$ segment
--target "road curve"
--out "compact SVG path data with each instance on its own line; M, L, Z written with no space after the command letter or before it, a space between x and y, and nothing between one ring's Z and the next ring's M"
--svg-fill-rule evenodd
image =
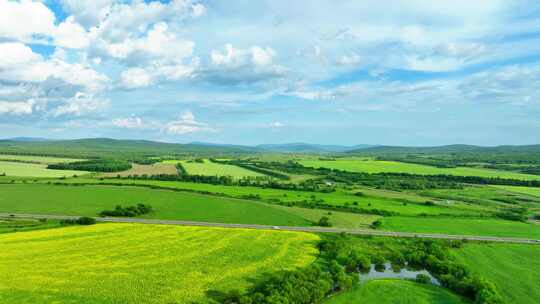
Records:
M540 244L540 240L522 238L502 237L481 236L461 235L421 233L400 232L364 229L331 228L319 227L283 226L260 225L254 224L213 223L209 222L185 221L179 220L144 219L138 218L93 217L99 222L118 223L132 223L149 224L172 225L210 227L234 228L271 230L294 231L320 233L344 233L356 235L386 236L393 237L422 238L479 241L531 244ZM40 219L42 218L62 220L63 219L76 219L81 216L54 215L40 214L6 213L0 213L0 218Z

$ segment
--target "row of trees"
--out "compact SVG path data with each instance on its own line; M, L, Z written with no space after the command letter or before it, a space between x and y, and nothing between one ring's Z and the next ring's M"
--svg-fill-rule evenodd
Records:
M52 164L48 165L47 169L68 170L75 170L97 172L118 172L128 170L132 168L132 164L124 160L95 159L95 160L80 161L76 162Z
M215 163L226 164L234 165L252 171L259 173L276 178L282 180L290 180L290 177L288 175L271 170L266 169L260 167L253 163L248 161L238 160L225 161L221 161L212 158L209 160Z

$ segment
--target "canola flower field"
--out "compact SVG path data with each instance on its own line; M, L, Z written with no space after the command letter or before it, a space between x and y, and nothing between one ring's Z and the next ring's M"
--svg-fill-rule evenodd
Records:
M243 289L249 286L251 280L259 278L266 273L306 266L314 261L317 254L316 243L319 237L310 233L237 229L186 227L159 225L115 224L100 224L86 227L77 226L0 235L0 303L8 304L43 303L158 303L210 303L212 295L235 289Z

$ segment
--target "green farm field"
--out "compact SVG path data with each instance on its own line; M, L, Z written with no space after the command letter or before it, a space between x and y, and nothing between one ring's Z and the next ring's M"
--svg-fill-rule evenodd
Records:
M451 252L457 261L468 266L473 272L484 277L494 283L501 294L507 303L533 304L538 302L540 298L540 246L536 245L502 244L467 244L461 249Z
M354 172L381 173L405 173L427 175L436 175L440 174L462 176L475 176L491 178L499 177L503 178L525 180L540 180L540 175L525 174L488 169L467 167L447 168L439 168L431 166L391 161L383 161L359 159L339 159L334 161L326 160L302 160L298 162L304 166L316 168L322 167L336 169Z
M421 284L412 281L404 280L381 279L367 282L348 292L342 293L332 297L323 303L328 304L430 304L434 303L441 304L455 304L468 303L459 297L444 289L433 285Z
M297 215L261 203L230 198L211 196L194 193L178 192L163 190L155 190L137 187L91 186L65 186L41 184L5 184L0 186L0 211L4 212L92 216L97 216L100 211L114 209L116 205L129 206L142 203L151 205L155 211L144 216L144 218L187 220L213 222L255 224L303 226L311 223Z
M183 167L184 167L188 174L195 175L220 176L231 176L237 178L248 177L252 177L265 176L259 173L236 166L232 165L215 163L205 159L203 163L185 161L181 161L169 160L164 163L181 163Z
M235 229L185 227L161 225L100 224L83 227L79 226L0 235L1 250L0 255L0 302L8 304L61 303L109 304L116 303L209 303L212 295L235 289L242 290L250 286L252 280L257 280L266 273L306 266L314 261L317 251L314 245L319 237L308 233Z
M381 229L391 231L444 234L465 235L476 235L502 237L512 237L540 239L540 225L513 221L494 219L457 218L445 217L387 217L382 220L383 224Z
M122 177L138 175L157 175L161 174L174 175L178 174L175 164L164 163L160 163L148 165L142 165L133 163L131 169L124 171L120 172L116 172L104 173L99 176L111 177L122 176Z
M516 204L533 208L537 208L540 207L540 196L534 196L535 191L539 193L540 188L496 186L492 185L490 186L469 186L462 189L438 189L426 190L419 192L423 195L429 196L451 201L462 201L477 205L496 207L510 207Z
M33 163L45 164L66 163L79 161L83 161L83 159L64 158L44 156L17 155L4 154L0 154L0 161L15 161Z
M504 186L494 185L496 186L491 186L497 188L516 193L524 194L533 196L538 197L540 197L540 188L527 187L509 186Z
M456 202L451 205L445 205L427 206L423 203L431 198L406 193L400 198L398 192L394 192L371 190L370 195L360 196L353 195L359 191L348 191L341 189L331 193L316 193L312 192L250 187L216 185L196 183L169 181L137 180L131 180L109 179L102 181L95 179L86 179L78 178L64 180L61 182L70 183L87 183L98 184L102 182L117 184L151 185L182 190L208 192L241 198L251 195L259 195L261 199L286 202L305 201L310 201L314 198L331 205L348 205L352 207L357 206L360 208L385 210L398 212L404 215L412 215L427 214L431 215L448 214L478 214L493 210L490 207L480 206ZM355 201L358 205L353 205Z
M11 176L16 177L49 177L53 178L62 177L70 177L74 175L84 175L90 173L85 171L63 170L59 170L47 169L47 165L30 163L16 162L0 161L0 174L4 174L9 177Z
M323 216L328 218L333 227L346 228L360 228L367 229L373 222L381 217L376 215L352 213L316 209L292 207L288 207L277 205L271 205L274 207L302 217L316 224Z

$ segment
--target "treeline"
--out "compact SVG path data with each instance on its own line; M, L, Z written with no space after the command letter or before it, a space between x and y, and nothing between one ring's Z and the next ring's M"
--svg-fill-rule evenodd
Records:
M250 160L253 164L260 168L265 168L271 170L275 170L284 172L292 174L296 174L300 175L305 174L313 174L317 175L317 172L313 168L305 167L296 162L292 160L288 160L287 162L279 162L275 161L271 162L264 162L260 161L258 162Z
M117 176L116 179L152 180L167 181L177 181L210 184L217 185L251 187L255 187L275 189L314 192L329 193L335 191L335 187L326 185L322 182L317 180L307 180L297 184L280 182L263 177L245 177L238 179L228 176L193 175L186 174L182 174L179 168L179 175L162 174L156 175L139 175Z
M486 168L498 170L501 170L517 172L527 174L540 175L540 166L538 165L524 165L504 164L491 164L484 167Z
M436 152L430 153L386 153L382 152L373 155L378 159L430 165L435 166L466 166L470 164L478 164L501 165L505 164L510 165L514 164L527 165L540 165L540 160L539 145L535 147L530 147L529 152L522 149L512 150L502 151L495 148L490 151L467 151L447 153Z
M276 178L282 180L290 180L290 177L288 175L277 172L262 168L250 163L240 160L224 161L220 161L212 158L209 160L215 163L234 165L252 171L259 173Z
M459 181L455 181L438 178L434 179L430 176L406 174L396 174L378 173L374 174L358 172L353 172L342 170L326 168L316 168L306 167L294 161L289 161L284 163L276 162L258 162L256 166L262 166L266 168L270 168L292 174L303 174L319 176L319 179L325 179L346 184L359 184L380 189L395 190L414 190L437 189L460 189L464 187Z
M449 247L460 247L462 242L456 241L447 242L430 240L414 241L405 248L405 252L402 258L406 261L407 265L425 268L436 278L438 279L442 286L448 288L456 293L469 299L478 304L495 304L504 303L494 284L480 277L474 275L463 265L457 263L450 258ZM399 253L396 258L400 258Z
M380 254L362 252L352 246L350 237L342 234L338 236L327 236L317 245L320 251L319 262L305 268L296 270L279 273L261 281L244 293L234 291L215 299L221 303L232 304L273 304L278 303L301 304L312 304L321 303L332 294L350 289L358 283L358 272L368 272L373 263L376 269L383 268L385 262L390 261L397 267L406 267L426 268L445 287L477 304L496 304L504 303L495 286L490 282L473 274L464 266L450 259L449 248L462 246L461 241L408 240L395 246L398 242L392 244L390 252L385 255ZM389 240L377 241L378 245Z
M95 160L77 161L79 162L64 163L52 164L48 165L47 169L68 170L75 170L97 172L116 172L125 171L131 169L132 167L131 163L123 160L96 159Z
M161 161L159 158L137 158L135 159L130 159L129 162L135 163L141 165L151 165L157 163Z
M110 216L111 217L135 217L135 216L147 214L153 211L152 207L150 205L146 205L141 203L134 206L122 207L121 205L117 205L114 210L104 210L99 213L99 216L104 217Z
M449 175L425 175L405 173L357 173L340 170L324 168L319 168L318 171L327 173L327 178L346 183L356 183L377 188L398 190L400 189L405 190L442 189L462 189L465 184L498 185L520 186L531 187L540 187L540 180L523 180L494 177L463 176Z
M377 160L384 161L394 161L424 165L432 166L440 168L455 168L459 166L465 166L466 164L457 159L448 158L444 159L425 156L407 155L405 156L380 156L376 157Z
M312 200L312 201L305 200L299 201L289 201L285 202L280 200L274 200L266 200L266 202L278 204L283 206L292 207L299 207L313 209L321 209L325 210L346 212L350 213L365 214L370 214L384 216L398 216L401 214L399 212L386 210L383 209L358 207L358 203L354 202L352 204L346 203L343 205L333 205L329 204L319 201ZM262 199L257 195L246 195L242 198L251 199Z
M527 221L528 209L524 207L513 207L511 208L507 208L500 211L495 214L497 217L508 220L525 222Z
M223 295L214 296L219 303L230 304L275 304L280 303L303 304L321 303L331 294L350 289L358 283L359 278L357 273L353 271L346 271L345 265L341 264L336 255L328 250L334 249L324 244L319 244L321 262L312 265L308 267L292 271L287 271L274 274L257 284L244 293L235 290Z
M540 187L540 180L523 180L492 177L465 176L447 175L442 174L436 175L425 175L406 173L374 173L352 172L338 169L305 167L298 163L293 161L289 161L285 163L273 162L264 163L262 162L256 164L260 166L274 167L280 171L289 173L317 175L327 179L348 184L359 184L380 189L397 190L414 190L437 189L459 189L463 188L464 184L479 184L486 185L488 184L533 187Z

